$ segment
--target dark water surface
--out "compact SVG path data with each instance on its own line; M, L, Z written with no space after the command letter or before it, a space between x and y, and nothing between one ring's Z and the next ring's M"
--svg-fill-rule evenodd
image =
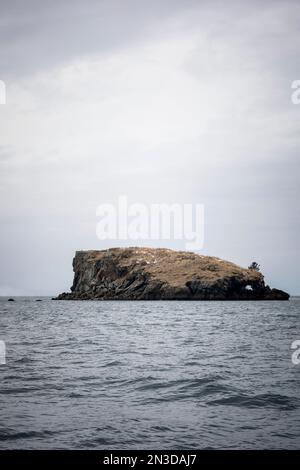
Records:
M7 363L0 366L0 449L20 448L43 449L50 448L118 448L122 449L149 448L179 449L184 448L300 448L300 367L291 363L291 342L300 338L300 299L295 298L288 302L134 302L52 301L48 298L39 303L32 298L16 298L15 302L0 299L0 339L6 341Z

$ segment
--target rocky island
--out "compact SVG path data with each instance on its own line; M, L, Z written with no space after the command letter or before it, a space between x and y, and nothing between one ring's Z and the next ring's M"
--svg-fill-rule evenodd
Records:
M62 293L55 299L60 300L288 300L290 295L285 292L277 289L272 289L265 284L263 275L255 269L245 269L233 263L215 257L205 256L191 252L177 251L161 248L112 248L105 250L77 251L73 260L74 280L70 293Z

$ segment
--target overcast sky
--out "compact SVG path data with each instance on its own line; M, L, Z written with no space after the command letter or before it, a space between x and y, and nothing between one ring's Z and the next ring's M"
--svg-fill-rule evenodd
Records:
M221 257L245 266L256 259L261 265L268 284L300 295L299 216L299 191L300 107L291 103L291 83L300 77L299 62L300 40L300 1L274 1L118 0L25 0L0 0L0 79L6 82L6 105L0 105L0 216L1 223L0 264L0 295L54 295L70 288L73 276L71 262L76 249L102 249L111 245L96 238L96 210L100 203L117 202L119 194L125 194L132 203L196 203L205 205L205 241L202 253ZM165 242L164 246L183 249L182 242Z

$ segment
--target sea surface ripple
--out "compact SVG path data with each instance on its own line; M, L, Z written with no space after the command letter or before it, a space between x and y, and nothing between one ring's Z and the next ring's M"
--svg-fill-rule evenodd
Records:
M204 302L54 301L46 297L37 303L35 298L16 298L15 302L8 302L6 298L0 298L0 339L6 342L6 365L0 365L0 449L162 449L295 449L300 447L300 366L293 365L291 359L291 343L300 337L300 298L293 298L288 302Z

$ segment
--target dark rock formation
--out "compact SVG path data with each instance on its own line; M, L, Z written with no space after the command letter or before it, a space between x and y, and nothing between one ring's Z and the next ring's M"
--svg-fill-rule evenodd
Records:
M242 268L232 263L213 257L204 256L189 252L146 248L113 248L108 250L96 251L78 251L73 259L74 279L71 293L63 293L58 296L57 300L86 300L90 299L109 300L288 300L290 295L282 291L265 286L263 274L255 270Z
M11 302L15 301L15 299L11 298L10 298L7 300Z

